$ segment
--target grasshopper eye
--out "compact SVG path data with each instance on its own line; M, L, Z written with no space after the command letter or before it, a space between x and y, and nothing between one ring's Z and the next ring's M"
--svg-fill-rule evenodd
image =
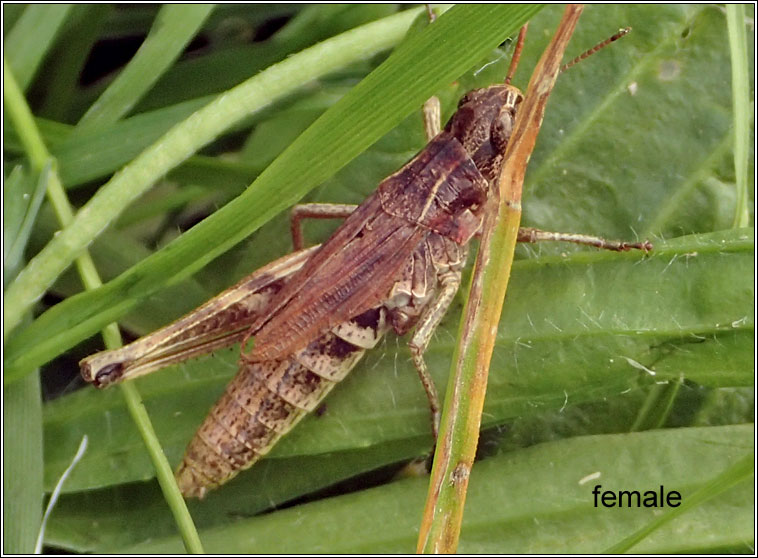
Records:
M510 111L504 110L493 123L490 137L492 143L499 152L504 152L513 130L514 116Z

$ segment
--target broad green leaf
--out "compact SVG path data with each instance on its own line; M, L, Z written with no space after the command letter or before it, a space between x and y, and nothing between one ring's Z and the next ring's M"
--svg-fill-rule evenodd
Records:
M733 204L733 194L727 186L714 190L713 177L729 183L733 178L715 173L723 143L730 142L731 104L725 89L729 87L730 74L724 15L714 8L651 5L634 10L617 7L588 6L572 43L576 49L589 28L597 40L598 28L632 26L630 35L561 75L548 105L547 114L530 167L523 201L525 222L553 230L574 230L578 224L609 237L668 237L731 227L731 212L723 222L716 210L721 204ZM520 67L526 71L530 66L530 50ZM593 42L588 37L582 46Z
M581 437L537 446L480 462L472 473L459 548L465 554L487 553L540 554L548 553L587 554L598 553L654 520L665 508L595 508L592 489L599 484L602 490L679 491L683 501L737 461L753 454L753 425L723 427L676 429L643 433ZM392 483L378 488L303 505L201 532L206 550L217 553L411 553L415 544L419 511L427 489L427 479L421 478ZM632 549L636 552L657 554L722 552L726 547L735 552L749 552L753 545L753 509L752 478L748 478L667 525ZM117 549L129 553L168 553L182 550L179 540L172 538Z

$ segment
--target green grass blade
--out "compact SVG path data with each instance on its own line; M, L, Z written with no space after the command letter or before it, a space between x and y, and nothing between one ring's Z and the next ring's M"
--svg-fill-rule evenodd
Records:
M161 8L150 32L138 51L129 63L84 115L77 125L76 134L99 128L115 122L129 112L152 86L177 59L216 6L209 4L188 5L182 4L170 5Z
M167 459L136 386L132 383L126 383L120 386L120 390L125 400L131 416L141 435L156 471L156 475L163 491L163 495L172 513L182 539L184 547L191 554L203 554L204 550L186 503L178 487L171 467ZM115 348L111 344L109 348Z
M7 554L29 554L33 552L42 517L43 492L43 462L42 409L39 374L32 374L3 389L3 552Z
M482 461L471 475L469 501L460 539L461 554L496 554L506 551L516 554L600 554L615 540L653 518L661 508L623 509L594 508L592 490L597 483L604 489L656 489L678 490L685 501L719 477L731 463L752 458L753 436L752 425L672 429L643 433L580 437L536 446ZM414 547L418 518L414 511L422 505L427 479L417 478L303 505L203 531L203 538L210 553L304 553L316 551L327 553L410 553ZM634 549L639 552L653 554L718 552L723 547L749 551L753 534L753 504L749 482L744 482L698 506L655 533ZM176 538L150 541L118 550L123 553L169 553L182 550ZM581 481L594 471L602 474L597 481Z
M45 56L53 44L73 6L68 4L39 4L27 6L24 12L6 38L3 45L6 58L11 70L15 76L22 91L26 90L31 83Z
M16 167L6 181L3 198L3 227L4 257L3 261L4 281L4 287L17 273L23 260L23 254L26 247L41 204L45 194L53 160L49 160L40 173L36 173L37 179L25 171L20 166Z
M70 109L72 104L82 93L78 82L88 58L97 41L109 16L115 11L115 6L106 4L81 4L75 6L68 23L61 34L60 43L66 47L60 49L47 77L46 93L37 113L52 119L67 122L71 121Z
M731 4L726 6L729 43L731 55L732 81L733 122L734 130L734 162L737 196L733 226L738 227L748 226L750 218L748 204L749 188L747 176L748 172L748 159L751 146L750 135L750 126L753 104L750 98L749 75L749 68L745 27L746 23L745 5Z

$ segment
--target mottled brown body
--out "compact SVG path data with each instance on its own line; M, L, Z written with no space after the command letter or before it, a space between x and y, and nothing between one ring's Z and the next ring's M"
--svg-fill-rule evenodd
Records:
M488 202L498 193L496 183L523 95L508 83L516 67L513 63L505 84L472 91L461 99L457 111L439 135L439 103L433 97L424 106L428 144L414 159L380 184L375 193L353 211L345 206L306 210L300 216L348 218L323 246L300 251L273 262L178 321L121 349L99 353L80 362L84 378L100 388L202 354L254 337L255 345L249 353L242 352L239 371L193 438L177 471L178 483L186 497L199 497L255 463L335 386L390 328L401 335L416 327L408 346L430 402L435 436L439 411L437 394L422 357L431 336L457 291L470 238L480 230ZM650 243L611 242L592 236L519 229L518 241L560 240L620 251L632 249L651 250ZM293 243L302 248L302 235L293 211ZM518 60L523 29L513 59ZM627 32L623 31L609 39L604 45Z
M190 497L202 497L207 489L217 486L253 464L261 457L304 416L315 408L326 395L352 368L362 356L366 348L371 348L385 331L384 314L379 308L368 312L345 324L342 329L363 337L365 347L358 346L331 332L321 336L304 349L284 359L255 363L241 363L240 369L195 435L176 474L182 493ZM359 324L363 319L371 322L364 325Z
M122 349L96 354L81 362L83 376L100 387L121 379L130 378L201 353L254 337L253 351L242 354L239 371L192 440L176 475L184 495L202 497L208 489L222 484L260 458L341 380L390 327L401 335L418 326L410 343L413 358L431 401L437 397L423 362L423 351L458 287L468 241L480 228L513 123L520 93L510 85L499 85L466 94L447 126L413 160L381 183L374 194L358 207L326 242L311 253L304 251L278 260L179 321ZM181 332L190 328L202 347L185 346ZM438 409L431 403L436 421Z
M267 453L275 442L308 412L314 409L333 386L351 370L366 349L372 348L391 325L399 335L408 332L431 305L438 287L445 286L447 304L458 286L466 252L465 245L480 228L491 185L498 174L504 148L511 130L520 94L511 86L495 86L466 94L446 128L400 170L383 181L372 196L359 206L321 248L290 278L248 333L256 339L252 352L244 355L239 373L204 422L189 447L177 475L184 495L202 497L207 489L223 483Z

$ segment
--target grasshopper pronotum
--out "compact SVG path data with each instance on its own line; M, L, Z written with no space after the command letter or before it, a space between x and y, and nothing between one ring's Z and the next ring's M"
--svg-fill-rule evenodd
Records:
M469 241L480 229L523 94L507 82L466 93L445 128L440 130L438 104L428 101L424 112L428 143L409 163L383 181L360 206L302 206L293 212L293 239L297 252L273 262L174 323L120 349L95 354L80 362L84 378L100 387L145 374L168 365L242 341L243 350L239 370L194 437L176 474L181 489L187 497L199 497L257 461L340 381L390 328L401 335L415 328L409 343L413 359L429 399L435 435L439 416L437 392L424 364L423 353L458 288ZM304 217L348 217L322 246L303 249L298 222ZM548 239L577 242L614 250L650 249L649 243L616 243L582 235L567 235L522 228L518 239L525 241ZM245 353L246 341L254 336L253 350Z

